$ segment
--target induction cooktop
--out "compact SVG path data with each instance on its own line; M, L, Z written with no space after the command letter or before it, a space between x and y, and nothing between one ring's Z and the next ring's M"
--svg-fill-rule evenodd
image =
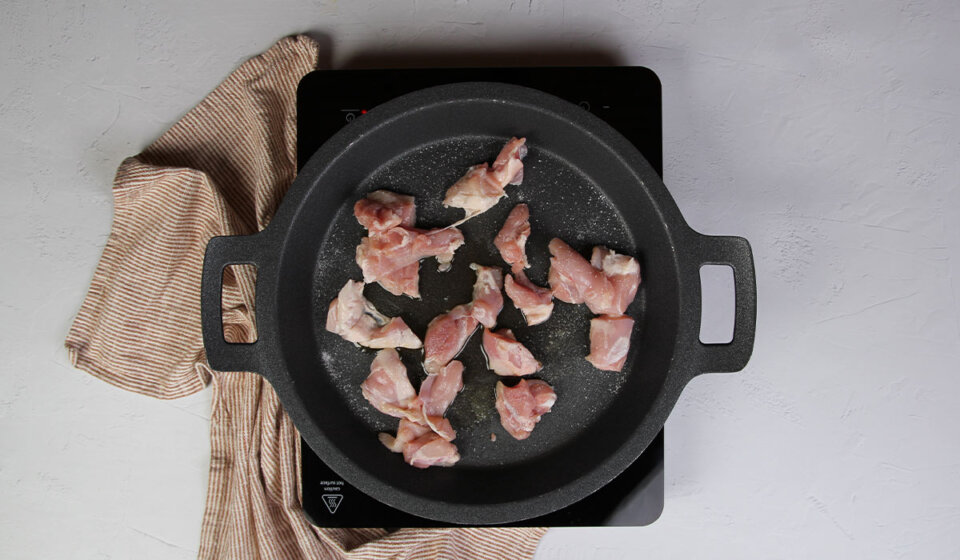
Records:
M364 115L370 108L397 96L431 86L467 81L489 81L509 83L535 88L575 103L604 120L633 143L662 177L661 87L657 76L650 69L639 67L543 67L534 68L394 69L372 70L317 70L304 77L298 87L297 144L298 168L302 167L325 141L347 123ZM620 475L590 496L553 513L509 524L516 526L637 526L651 524L661 515L664 502L663 450L664 434L662 430L643 454ZM383 504L350 485L330 468L302 440L302 502L305 513L314 524L323 527L441 527L449 524L415 516Z

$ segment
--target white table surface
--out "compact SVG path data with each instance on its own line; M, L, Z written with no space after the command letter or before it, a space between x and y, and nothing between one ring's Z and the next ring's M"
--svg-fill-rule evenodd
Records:
M168 127L240 63L288 33L310 31L325 39L334 68L370 51L463 54L592 51L656 70L664 85L665 180L691 226L705 233L742 235L753 243L758 271L759 311L755 354L743 373L698 377L686 390L666 426L666 508L660 520L647 528L551 530L538 551L538 559L665 558L960 558L960 284L960 5L955 0L902 2L699 2L408 1L222 2L51 2L5 1L0 6L0 350L0 558L190 558L196 554L207 477L209 393L164 403L121 391L71 368L61 345L109 232L112 176L121 159L137 152Z

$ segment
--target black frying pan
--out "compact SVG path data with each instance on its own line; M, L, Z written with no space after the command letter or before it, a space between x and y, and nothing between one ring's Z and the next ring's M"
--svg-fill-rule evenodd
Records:
M463 83L424 89L387 102L340 130L312 157L295 181L269 227L257 235L213 238L207 248L203 270L202 305L204 338L209 364L216 370L259 372L271 382L300 432L318 456L349 483L386 504L425 518L465 524L505 523L542 515L573 503L604 485L634 461L658 433L688 380L703 372L736 372L747 364L754 342L756 292L752 254L745 238L707 237L690 230L657 174L629 142L598 118L572 104L536 90L496 83ZM640 293L628 312L637 320L632 347L623 373L597 371L586 360L590 314L586 307L557 303L552 319L530 328L508 301L498 323L511 328L545 365L539 376L557 389L558 402L526 441L514 441L500 426L494 403L496 376L485 368L476 335L461 355L466 367L465 388L447 413L456 430L462 459L454 468L413 469L381 445L375 434L396 429L396 420L379 413L363 400L359 387L374 356L324 330L326 309L346 280L362 278L353 253L364 231L351 215L354 202L371 190L385 188L417 196L418 227L446 226L462 216L461 211L440 206L444 192L471 164L491 160L512 134L529 139L523 182L493 209L462 226L467 242L457 253L452 271L439 273L432 259L421 264L422 301L393 297L376 285L366 287L367 297L386 315L401 315L421 337L430 319L469 298L474 277L468 263L504 266L491 241L516 202L529 203L533 233L528 243L531 280L545 285L549 261L547 242L557 235L588 256L591 247L599 243L640 258L643 278ZM728 345L704 345L698 341L701 302L699 268L706 263L729 264L735 270L736 310L734 340ZM257 265L256 306L259 340L252 344L226 344L221 329L220 294L224 266L243 263ZM423 379L419 351L402 351L415 386Z

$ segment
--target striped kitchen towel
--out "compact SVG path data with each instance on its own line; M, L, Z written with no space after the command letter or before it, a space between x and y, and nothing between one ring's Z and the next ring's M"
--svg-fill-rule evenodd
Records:
M545 530L540 528L369 529L321 529L309 523L300 509L299 436L270 385L255 373L212 371L206 363L200 327L199 290L205 244L212 236L250 234L265 228L296 172L295 98L298 80L316 67L319 46L307 36L286 37L263 54L244 63L198 105L142 153L121 163L114 184L114 218L110 235L86 297L69 332L66 345L74 366L120 387L157 398L177 398L213 385L211 428L212 456L199 555L201 559L292 558L328 558L339 559L530 558ZM227 340L238 342L253 339L253 277L236 266L224 279L224 321Z

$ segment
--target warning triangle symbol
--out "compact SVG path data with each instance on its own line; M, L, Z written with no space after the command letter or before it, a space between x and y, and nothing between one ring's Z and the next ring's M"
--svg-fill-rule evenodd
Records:
M332 515L336 512L342 500L343 496L339 494L323 494L322 497L323 502Z

